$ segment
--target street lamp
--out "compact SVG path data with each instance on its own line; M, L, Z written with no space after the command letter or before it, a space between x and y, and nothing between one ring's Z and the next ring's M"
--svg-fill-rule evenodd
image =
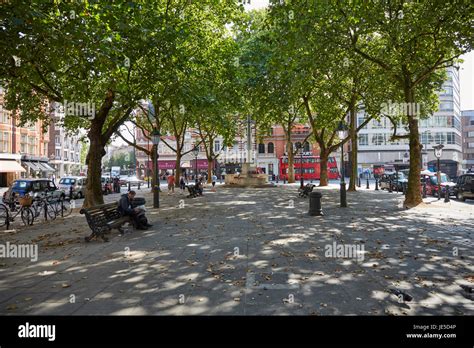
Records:
M344 154L343 143L342 141L345 137L347 126L341 121L340 121L337 129L338 135L341 141L341 169L340 190L340 207L347 207L346 190L345 182L344 175L345 177L344 170Z
M198 182L198 178L197 173L198 171L197 160L199 152L199 147L196 145L193 149L193 153L195 157L195 183L197 186Z
M154 178L155 185L153 191L153 207L155 208L159 208L159 196L160 186L158 170L159 170L158 165L158 158L159 156L158 151L158 147L160 140L161 135L159 131L155 128L151 134L152 142L154 148L153 151L154 156L153 156Z
M439 144L435 146L433 146L434 152L434 154L437 159L437 172L438 192L438 200L440 199L441 193L441 184L440 165L440 159L442 155L442 150L444 147L444 145L443 144Z
M304 186L303 169L303 151L304 147L302 143L298 142L297 144L296 142L296 147L300 152L300 185L302 189Z

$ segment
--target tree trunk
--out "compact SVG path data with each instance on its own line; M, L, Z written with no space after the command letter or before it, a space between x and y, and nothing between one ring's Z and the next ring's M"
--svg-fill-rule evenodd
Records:
M414 117L409 117L409 125L410 135L409 139L410 147L410 162L407 193L405 198L404 205L405 208L412 208L423 202L420 190L420 169L421 165L420 161L421 151L421 145L419 140L418 119Z
M351 166L349 186L348 191L356 191L356 183L358 176L358 162L357 155L358 149L357 124L356 120L357 120L356 108L354 104L350 111L350 129L351 147L350 160Z
M176 152L175 172L175 187L178 187L179 185L181 174L181 168L180 166L182 157L180 151Z
M325 150L321 149L320 154L320 182L319 186L328 186L328 163L329 153Z
M213 164L213 160L208 158L208 175L207 182L208 184L212 183L212 178Z
M291 141L288 141L287 144L288 163L288 167L287 172L288 183L293 183L295 182L294 163L294 158L293 149Z
M106 152L103 144L101 140L101 126L93 125L89 131L88 136L90 140L90 147L86 159L86 163L88 167L87 176L87 183L85 193L85 197L83 205L85 208L99 205L104 203L103 199L101 178L102 176L102 159Z
M404 208L412 208L423 202L420 190L420 171L421 165L420 161L422 145L420 143L418 123L418 115L408 115L409 136L410 154L410 165L407 191L404 203ZM414 92L412 89L405 88L405 101L408 105L413 106L415 101ZM408 108L412 110L415 108Z

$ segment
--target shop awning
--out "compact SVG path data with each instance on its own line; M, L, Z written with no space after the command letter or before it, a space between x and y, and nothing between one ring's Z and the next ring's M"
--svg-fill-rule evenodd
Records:
M34 171L38 171L42 170L36 165L36 163L28 161L23 161L23 165L24 164L30 168L30 169Z
M19 172L24 172L26 171L19 163L14 160L0 160L0 172L4 173Z
M53 172L56 171L47 164L48 163L42 162L38 162L39 167L41 167L41 171L48 172Z

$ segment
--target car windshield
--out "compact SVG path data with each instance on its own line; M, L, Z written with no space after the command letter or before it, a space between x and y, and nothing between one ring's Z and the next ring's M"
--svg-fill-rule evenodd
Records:
M445 183L450 181L448 176L445 174L441 174L441 183ZM437 175L435 175L431 177L431 181L435 184L439 183L438 182L437 177Z
M400 172L398 172L398 179L402 180L406 178L405 177L404 173ZM397 174L394 174L393 177L396 178L397 178Z
M71 178L62 178L59 182L60 184L71 185L71 184L75 184L76 180Z
M26 181L15 181L12 187L18 189L23 189L27 187L28 186L28 182Z

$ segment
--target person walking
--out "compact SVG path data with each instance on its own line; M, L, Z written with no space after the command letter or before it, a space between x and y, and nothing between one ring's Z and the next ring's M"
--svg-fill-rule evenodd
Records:
M182 192L180 193L184 194L184 193L186 186L185 178L182 176L181 175L179 185Z
M212 181L212 191L215 191L215 187L217 179L217 176L214 174L213 174L211 179Z
M169 174L167 178L168 188L168 195L171 195L169 194L174 193L175 179L174 175L173 174Z

